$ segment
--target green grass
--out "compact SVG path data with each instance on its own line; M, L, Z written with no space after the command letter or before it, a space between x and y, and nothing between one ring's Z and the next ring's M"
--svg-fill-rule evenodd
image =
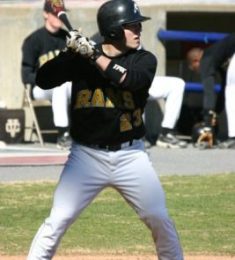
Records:
M168 209L176 224L185 253L199 253L235 255L235 174L223 174L212 176L182 176L160 177L166 192ZM106 188L82 214L80 218L73 224L64 237L59 249L59 253L74 252L87 252L91 253L108 252L137 253L141 254L154 253L154 248L150 232L116 191ZM14 184L0 184L0 253L14 255L27 253L32 239L36 231L44 219L49 214L55 183L18 183Z

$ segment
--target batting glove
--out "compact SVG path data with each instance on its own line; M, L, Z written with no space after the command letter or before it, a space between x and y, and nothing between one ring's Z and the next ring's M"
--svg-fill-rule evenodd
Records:
M91 41L86 37L82 36L81 35L79 31L74 30L69 33L71 35L67 39L66 45L68 49L75 53L78 53L82 56L86 58L90 58L93 62L94 61L101 55L98 49L95 48L95 43Z
M66 47L70 50L74 52L78 52L78 48L77 43L78 39L82 37L79 31L78 30L74 30L69 32L69 36L66 39Z
M95 51L95 49L94 45L90 42L88 38L84 37L80 37L82 38L78 38L77 43L78 53L83 56L83 57L88 58L92 57Z

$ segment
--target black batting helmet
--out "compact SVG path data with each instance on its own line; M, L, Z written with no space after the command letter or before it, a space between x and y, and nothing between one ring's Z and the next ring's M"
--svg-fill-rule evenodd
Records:
M123 38L123 25L128 24L145 21L151 18L142 16L140 12L139 8L135 2L131 0L111 0L104 3L99 9L97 15L97 21L99 29L101 35L107 38L115 40L119 40Z

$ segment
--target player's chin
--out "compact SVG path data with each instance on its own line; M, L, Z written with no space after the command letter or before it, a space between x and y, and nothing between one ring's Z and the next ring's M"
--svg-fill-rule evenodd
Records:
M134 40L136 41L131 42L128 47L132 49L138 49L140 45L140 41L138 40Z

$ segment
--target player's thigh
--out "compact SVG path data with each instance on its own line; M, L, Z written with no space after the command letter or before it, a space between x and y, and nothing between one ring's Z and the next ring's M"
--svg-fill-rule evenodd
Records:
M167 98L168 95L173 91L178 91L182 92L184 91L185 83L182 79L177 77L163 76L155 76L153 80L152 84L149 90L150 98L154 99L155 98Z
M117 175L117 185L118 189L123 196L132 206L140 215L147 215L153 212L165 210L165 196L160 180L151 163L148 156L145 152L141 151L136 153L136 159L131 160L127 161L125 166L119 168L119 172Z
M107 178L106 171L105 167L99 164L94 158L91 153L96 153L92 151L92 149L79 147L79 145L73 144L72 149L67 161L63 170L58 184L55 192L54 201L54 207L66 207L73 208L77 211L81 210L89 204L93 199L105 186L107 182ZM89 152L85 151L89 149Z
M63 83L63 84L59 86L54 88L53 91L52 95L53 97L51 98L56 99L59 101L64 99L66 100L70 100L71 96L71 82L67 82Z
M33 89L33 95L34 99L41 99L52 100L52 95L53 91L52 89L46 90L39 88L41 87L35 86Z

